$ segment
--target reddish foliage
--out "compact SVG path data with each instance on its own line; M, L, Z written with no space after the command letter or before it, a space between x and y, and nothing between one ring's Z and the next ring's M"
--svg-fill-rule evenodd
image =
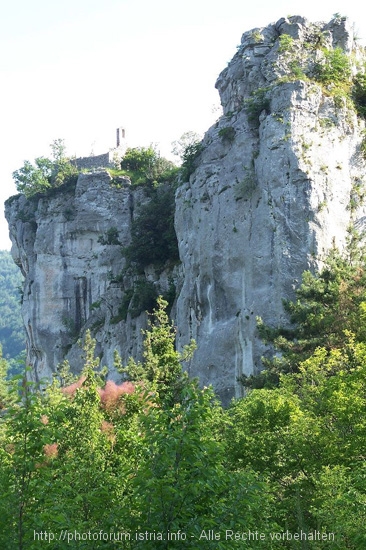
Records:
M62 388L62 392L67 395L72 396L75 394L76 390L80 388L82 386L86 379L86 376L81 376L76 382L68 386Z
M121 395L132 394L135 390L134 385L130 382L125 382L119 385L118 385L112 380L108 380L104 388L98 390L101 400L102 405L106 410L110 411L116 409L123 413L125 412L124 406L120 399Z
M114 429L114 428L113 424L107 421L103 420L101 426L101 431L107 434L113 433Z
M56 443L52 443L54 444L47 444L43 447L46 457L51 459L57 457L58 453L58 444Z
M41 419L41 423L44 425L47 425L49 423L49 419L47 415L42 415L40 421Z

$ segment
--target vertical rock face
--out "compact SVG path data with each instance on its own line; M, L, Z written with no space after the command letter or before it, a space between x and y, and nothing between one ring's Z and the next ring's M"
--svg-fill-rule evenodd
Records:
M182 265L156 273L152 267L144 269L146 281L165 291L173 278L179 292L172 313L178 328L177 339L179 348L194 338L198 349L187 369L204 384L212 383L224 401L241 394L240 375L259 371L261 357L265 351L256 334L256 316L273 325L286 322L282 306L283 298L291 298L304 270L315 267L332 246L344 247L350 225L363 230L366 212L360 201L365 183L365 162L361 149L365 124L357 116L347 96L346 87L339 88L327 77L326 68L331 66L337 80L345 70L349 80L363 61L363 53L356 45L346 19L335 19L328 23L311 24L301 17L291 17L264 28L245 33L237 53L217 81L224 114L206 134L190 180L179 187L176 196L175 225ZM15 260L25 275L23 312L28 338L28 358L38 378L49 375L66 356L77 366L81 363L75 339L89 327L94 331L103 363L113 370L113 350L117 349L124 359L141 351L141 327L145 326L145 315L120 314L130 283L127 275L120 276L126 264L123 249L131 240L131 221L144 197L143 192L124 183L113 188L108 173L81 174L75 187L29 200L20 195L7 201L6 209ZM350 61L337 72L337 59L344 63L344 52Z
M360 151L364 126L343 97L332 95L332 84L324 85L314 79L324 60L324 49L342 48L353 56L353 60L361 59L361 52L354 44L351 31L344 20L334 20L329 24L311 24L299 16L280 20L277 24L245 33L237 53L219 77L216 85L220 93L224 114L206 134L196 170L188 182L178 189L176 204L176 227L184 276L177 306L177 321L180 342L185 343L193 336L199 345L190 372L199 376L203 384L213 383L224 400L241 393L240 376L258 371L264 350L256 334L256 317L260 315L267 324L276 326L287 321L283 316L282 298L291 298L304 270L314 267L333 245L343 248L350 225L364 226L365 210L350 203L353 193L365 184L365 163Z
M139 189L132 190L129 180L123 180L116 186L106 170L92 173L80 175L76 185L59 188L45 196L35 196L27 200L22 194L7 200L6 215L9 222L13 258L20 267L25 277L22 311L27 337L27 361L33 368L35 379L50 378L60 362L67 358L75 371L81 368L82 362L80 347L77 342L87 329L91 330L97 341L97 351L104 365L108 365L113 378L114 349L118 351L126 362L130 356L140 356L142 339L141 329L146 327L146 314L127 314L131 294L125 304L126 312L121 314L121 306L133 285L132 277L125 272L126 262L123 249L130 244L132 218L146 200L143 190ZM158 275L151 269L146 271L145 279L161 293L169 287L168 272L164 271ZM169 272L171 278L175 273Z
M89 318L92 305L104 296L109 285L108 274L111 268L123 267L123 260L116 246L107 248L98 242L98 237L112 226L119 226L119 239L127 244L129 238L131 197L127 186L118 190L111 187L107 172L80 176L76 187L42 198L35 197L27 200L22 195L7 204L6 210L13 244L12 253L16 263L20 266L25 277L23 304L23 318L27 333L28 362L32 365L37 378L48 377L68 352L74 340Z

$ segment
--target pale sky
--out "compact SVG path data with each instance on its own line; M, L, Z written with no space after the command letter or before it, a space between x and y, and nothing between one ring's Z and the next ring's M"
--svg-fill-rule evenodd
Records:
M214 86L217 77L233 56L244 32L255 27L261 27L289 15L302 15L313 21L329 21L337 11L355 23L358 35L364 44L366 36L366 7L358 0L343 2L332 0L297 2L286 0L270 1L264 0L150 0L0 0L0 68L1 74L0 103L1 124L0 145L0 202L17 192L12 181L12 172L38 156L50 156L50 143L57 138L65 139L68 154L80 156L104 152L115 145L115 128L125 126L129 146L147 146L155 143L163 155L170 156L171 143L188 130L203 134L218 117L219 96ZM0 249L10 249L7 225L0 211Z

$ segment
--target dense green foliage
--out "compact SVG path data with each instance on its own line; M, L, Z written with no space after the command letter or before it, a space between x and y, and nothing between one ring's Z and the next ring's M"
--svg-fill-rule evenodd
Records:
M133 219L131 231L131 244L126 250L126 256L136 267L139 272L150 264L160 266L169 260L174 262L179 259L177 239L174 226L175 198L175 186L171 184L157 186L149 191L149 198L145 204L141 205L135 218Z
M245 100L244 104L248 117L248 121L256 126L260 125L259 124L259 116L264 109L268 113L270 109L270 99L268 94L269 88L267 87L265 88L259 88L252 92L251 96Z
M0 346L0 411L6 407L8 403L9 397L7 378L8 374L8 363L3 357L1 345Z
M145 195L146 201L141 204L132 221L131 228L131 244L123 249L127 262L127 266L121 277L122 281L126 270L132 277L132 285L125 290L123 299L118 309L118 314L112 321L117 322L126 318L128 313L133 317L137 317L143 311L151 312L155 305L160 290L157 285L146 279L145 268L152 265L158 272L168 265L172 266L179 261L179 255L178 244L174 226L175 198L176 185L172 183L166 183L145 189ZM175 287L172 281L170 287L165 295L171 306L175 296Z
M0 547L9 550L38 549L44 540L50 549L116 547L115 536L122 548L182 549L213 548L355 550L365 547L366 479L364 448L366 433L366 342L361 323L353 323L353 311L365 303L352 285L362 263L348 264L334 254L327 265L328 275L315 274L310 285L317 288L306 314L304 308L309 302L309 292L305 292L302 330L313 328L310 319L322 312L322 327L332 326L338 306L328 307L334 298L349 313L349 324L340 341L324 336L321 347L307 351L308 358L297 362L296 371L280 374L278 388L251 390L245 398L234 400L228 410L223 409L209 388L200 389L182 370L181 363L190 358L194 349L193 341L181 354L174 349L175 331L165 312L166 302L160 299L146 331L143 363L131 360L125 368L116 355L116 367L129 378L121 383L105 382L94 354L94 342L87 333L84 349L85 366L79 380L71 381L65 364L58 377L42 391L28 383L17 388L12 402L3 382L0 392L7 411L0 418L0 515L3 527L0 531ZM342 277L351 284L351 289L341 283Z
M0 342L4 356L10 364L10 372L15 374L19 368L17 363L25 347L25 336L23 324L21 316L21 291L23 279L19 269L15 264L9 251L0 251L0 310L1 314L0 325Z
M127 150L121 162L121 167L123 174L128 175L131 179L132 185L151 185L155 186L161 183L165 183L169 181L173 181L176 177L178 169L172 162L162 157L154 147L150 146L149 148L140 147L127 149Z
M182 181L188 181L190 177L193 173L197 167L199 158L203 150L203 146L202 142L194 142L186 147L183 154L182 159L182 164L181 168L180 175Z
M24 163L23 167L13 172L13 178L18 192L30 197L38 193L43 192L75 180L78 174L78 169L65 154L65 146L63 140L58 139L51 144L52 154L52 158L40 157L36 158L33 164L27 160Z
M342 48L338 47L329 50L322 47L321 50L323 55L322 59L315 63L313 76L316 81L322 84L324 91L334 97L336 106L342 105L342 103L345 99L347 105L356 111L357 115L363 118L366 118L366 85L365 66L355 76L352 69L351 58Z
M314 529L335 533L335 541L304 545L303 548L364 548L366 540L363 524L366 518L366 486L364 446L366 433L365 415L366 411L366 343L355 343L353 336L349 334L343 350L329 351L319 347L310 358L300 364L298 373L283 375L278 388L273 390L253 390L246 399L235 402L229 413L232 419L230 426L229 454L233 465L246 465L263 474L276 496L276 520L292 532L302 530L308 532Z
M351 72L351 66L349 58L343 50L339 47L330 50L324 49L323 50L324 59L316 64L315 69L315 79L323 84L331 84L334 86L350 82Z
M294 44L294 38L289 35L284 33L280 35L278 39L279 41L279 47L278 49L279 53L289 52L293 50Z
M184 547L195 548L202 531L215 528L245 531L249 529L270 530L276 527L269 518L272 498L260 477L248 469L238 471L227 469L226 444L218 434L224 425L224 414L210 389L200 389L182 373L180 361L189 357L192 346L181 355L174 351L174 332L163 309L166 304L160 299L155 319L146 334L144 372L132 361L126 370L134 381L118 385L110 381L105 384L99 373L98 360L93 358L93 342L88 334L84 348L85 364L81 379L62 389L56 379L42 393L30 384L23 384L17 402L9 408L0 425L0 515L4 529L0 530L0 547L8 549L39 549L41 531L57 537L66 532L73 538L75 533L131 534L131 539L123 542L123 548L145 548L146 539L136 538L136 533L151 533L166 539L150 544L150 548L182 548L181 540L166 540L169 533L186 532ZM101 548L100 539L88 540L88 544L74 539L55 540L48 542L50 548L67 548L71 542L73 548ZM215 548L251 548L250 544L234 540L229 543L217 542ZM199 544L200 548L212 549L212 543L204 537ZM275 548L271 543L260 542L257 548ZM116 548L113 540L102 545L106 548Z
M154 147L145 148L141 147L128 149L121 162L121 171L110 171L118 183L118 175L127 175L131 180L133 186L139 186L143 188L143 194L139 196L140 202L135 208L131 226L131 244L123 249L127 262L126 269L112 280L123 283L126 272L130 275L130 286L126 288L117 313L112 319L112 323L116 323L127 318L128 313L133 318L145 311L151 312L156 305L160 290L157 285L146 279L145 268L151 264L157 270L163 269L167 263L173 264L179 261L178 244L174 226L175 198L179 169L171 162L162 157ZM108 230L106 234L99 237L98 242L107 245L119 245L118 228L113 227Z
M303 275L302 283L296 292L296 299L284 301L284 307L290 318L291 326L267 327L259 318L258 323L259 332L264 340L274 345L281 355L264 361L266 370L260 374L244 381L247 386L259 386L277 384L281 373L297 372L301 362L310 357L319 346L329 351L343 348L348 338L348 331L353 334L358 342L366 341L366 333L363 321L366 317L366 263L362 247L352 250L350 246L346 255L341 255L337 250L333 250L326 260L323 268L319 272L313 273L307 270Z

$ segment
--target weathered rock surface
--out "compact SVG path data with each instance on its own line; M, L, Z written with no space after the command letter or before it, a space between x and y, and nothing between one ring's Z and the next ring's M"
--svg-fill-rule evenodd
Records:
M96 351L100 356L103 364L110 366L111 376L116 377L113 367L114 350L118 351L125 362L132 356L140 356L142 338L141 329L146 327L146 318L144 314L133 317L125 315L125 319L121 318L120 307L127 290L131 288L131 276L123 273L127 263L122 249L130 244L132 218L146 199L142 189L132 190L128 180L117 186L111 185L111 178L106 170L102 170L88 174L80 174L76 185L58 189L50 195L33 197L27 200L22 194L7 201L6 210L13 245L11 254L25 276L22 311L27 337L27 360L32 367L37 379L49 378L60 362L67 358L75 370L82 366L81 351L77 341L89 328L98 341ZM166 271L156 275L153 269L146 273L146 278L158 286L159 293L167 289L169 284Z
M146 269L146 274L155 284L166 288L172 272L179 292L173 314L178 328L177 339L179 348L194 338L198 349L187 370L204 384L212 383L224 401L241 393L240 376L258 371L264 348L256 333L256 316L273 325L285 322L281 299L291 297L304 269L315 267L332 246L344 247L349 226L364 229L366 210L358 199L365 184L365 161L360 150L365 126L345 98L332 94L332 85L319 84L314 79L318 65L324 61L324 48L342 48L350 56L353 73L365 53L354 42L352 30L343 18L313 25L301 17L291 17L266 27L245 33L237 53L216 82L225 115L206 133L195 173L177 190L175 220L181 263L181 268L158 275ZM28 357L38 377L47 376L66 355L74 359L76 347L70 341L70 331L77 333L100 322L95 332L103 361L112 369L113 349L118 349L124 358L141 350L141 328L146 320L143 315L110 324L118 304L123 298L124 288L111 282L110 272L117 276L126 263L120 246L98 244L98 236L117 226L119 242L126 244L130 241L131 222L139 191L123 185L119 190L111 186L106 171L80 176L75 189L43 198L36 204L22 196L8 201L6 211L13 247L13 255L26 277L23 312L28 338ZM285 34L289 48L281 38Z
M301 17L292 17L265 28L245 33L237 53L216 82L225 115L206 133L197 169L189 181L178 189L176 205L176 225L184 276L177 306L178 341L185 344L192 336L199 344L191 369L192 375L198 375L203 384L212 383L223 397L242 392L237 380L243 374L248 375L259 370L264 349L256 334L256 317L260 315L267 324L276 326L287 321L283 316L282 298L291 298L304 270L314 267L332 246L344 247L350 224L363 229L366 209L349 205L356 188L365 186L365 162L360 152L364 125L344 100L336 99L312 79L315 62L322 54L315 48L319 35L330 48L340 46L360 60L362 53L353 42L352 33L345 20L335 20L328 24L311 24ZM290 51L279 53L279 36L284 33L294 38ZM304 75L300 80L291 74L294 61L300 65Z

